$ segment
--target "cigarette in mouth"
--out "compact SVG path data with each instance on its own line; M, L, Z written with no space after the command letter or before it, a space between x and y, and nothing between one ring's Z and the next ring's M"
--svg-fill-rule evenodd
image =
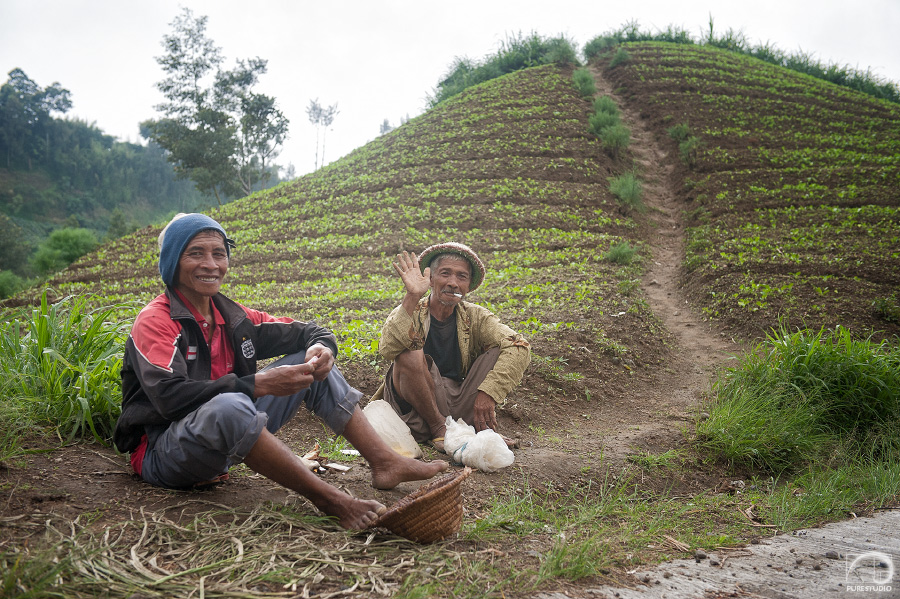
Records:
M462 298L463 296L462 294L453 292L451 294L455 296L455 297Z

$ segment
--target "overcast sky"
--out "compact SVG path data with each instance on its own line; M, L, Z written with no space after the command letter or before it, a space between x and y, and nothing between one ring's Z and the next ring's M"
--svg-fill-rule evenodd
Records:
M497 50L501 42L513 34L536 32L545 37L566 35L580 51L588 40L635 20L642 30L654 31L672 25L685 28L698 38L713 17L716 31L739 30L754 43L769 42L787 52L805 51L821 61L867 70L884 79L900 82L900 0L709 0L636 0L613 2L598 0L507 1L345 0L311 2L300 0L0 0L0 67L4 83L10 70L19 67L42 88L57 82L70 91L74 107L67 116L82 119L123 140L139 142L138 122L158 116L154 108L162 99L154 84L164 76L155 58L164 52L160 43L183 6L208 19L207 34L221 49L228 68L238 59L260 57L268 60L268 70L256 90L274 96L291 123L290 137L276 162L284 166L292 162L299 175L313 170L316 149L315 129L309 124L305 107L316 97L322 105L338 104L339 113L326 137L325 158L328 163L375 138L385 117L396 126L404 116L413 117L425 111L427 98L457 55L478 59Z

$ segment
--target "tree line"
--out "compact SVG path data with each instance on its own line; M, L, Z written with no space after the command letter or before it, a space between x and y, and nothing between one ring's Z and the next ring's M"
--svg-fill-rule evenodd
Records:
M119 141L87 122L63 117L72 107L71 93L57 82L42 88L21 69L17 68L9 72L7 81L0 88L0 297L4 297L50 273L59 270L106 238L120 236L175 211L195 210L207 205L203 197L189 182L177 180L164 149L154 143L143 145Z
M214 202L220 205L280 182L280 167L274 162L288 133L288 122L273 98L253 91L260 77L267 71L265 59L238 60L234 68L224 70L221 52L205 34L206 17L195 17L187 8L172 22L173 32L163 37L164 53L156 58L166 76L156 84L167 100L156 108L160 117L139 124L146 145L118 141L87 122L64 117L72 106L71 93L57 82L42 88L19 67L9 72L9 80L0 87L0 298L6 297L63 268L101 243L177 213L202 210ZM337 105L323 111L323 124L330 125Z

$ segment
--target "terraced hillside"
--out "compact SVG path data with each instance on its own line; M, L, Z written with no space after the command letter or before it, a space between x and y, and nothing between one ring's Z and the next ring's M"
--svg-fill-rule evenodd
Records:
M709 48L661 43L624 44L630 59L605 72L622 98L675 153L679 145L689 168L682 168L676 179L690 224L685 262L685 283L699 309L734 332L747 336L762 336L782 318L792 326L820 327L847 326L861 335L873 330L895 335L900 330L900 107L744 56Z
M640 256L625 266L603 258L611 246L625 242L640 249L640 225L616 204L606 179L632 167L626 155L612 161L586 127L591 104L575 92L570 72L549 66L519 72L473 88L314 174L212 212L238 244L224 293L272 313L316 320L339 333L344 361L351 361L358 385L374 392L377 340L383 319L402 297L402 286L390 263L400 249L419 251L432 243L455 240L477 249L488 267L485 283L470 299L490 308L532 341L536 357L525 386L513 400L523 419L555 397L584 400L617 394L632 368L659 361L664 335L639 292ZM106 246L51 283L61 293L91 292L108 301L150 298L160 291L155 252L158 228L151 228Z
M29 456L0 472L5 490L0 547L38 544L40 534L81 560L64 583L70 596L89 596L99 588L128 597L138 588L173 596L201 593L228 595L533 597L544 590L593 597L596 580L629 581L636 565L688 555L688 548L737 545L770 534L774 525L756 522L772 515L734 492L732 473L698 455L683 442L714 369L739 340L759 337L786 315L793 326L852 326L859 335L899 333L900 123L897 107L755 61L705 47L630 43L589 65L600 94L614 98L631 133L631 146L613 157L588 130L593 105L575 90L572 70L549 66L527 69L471 88L316 173L210 212L238 243L223 292L240 301L276 314L315 320L339 333L341 366L352 383L371 394L386 368L375 352L382 320L403 296L390 264L395 253L453 239L474 246L489 267L484 284L469 298L489 307L533 342L533 362L498 415L503 433L523 440L514 465L495 474L476 473L464 482L466 516L461 538L424 548L378 533L350 536L331 523L309 520L311 505L241 466L219 489L177 494L135 481L125 457L92 443ZM49 282L56 294L93 293L95 303L144 302L162 291L156 267L157 225L102 247ZM407 482L392 491L374 491L365 465L356 460L350 472L322 474L350 493L391 503L415 487ZM279 434L299 454L330 435L312 418L298 417ZM633 172L643 182L645 211L621 207L610 191L610 178ZM554 520L531 517L546 510Z

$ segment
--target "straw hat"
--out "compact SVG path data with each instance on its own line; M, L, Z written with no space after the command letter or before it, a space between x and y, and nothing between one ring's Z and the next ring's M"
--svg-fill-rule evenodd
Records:
M423 272L425 268L430 266L432 260L437 256L444 253L449 253L457 255L463 258L471 264L472 278L469 290L471 292L478 288L482 282L485 274L485 266L474 250L465 244L454 242L447 242L427 247L418 257L420 267Z

